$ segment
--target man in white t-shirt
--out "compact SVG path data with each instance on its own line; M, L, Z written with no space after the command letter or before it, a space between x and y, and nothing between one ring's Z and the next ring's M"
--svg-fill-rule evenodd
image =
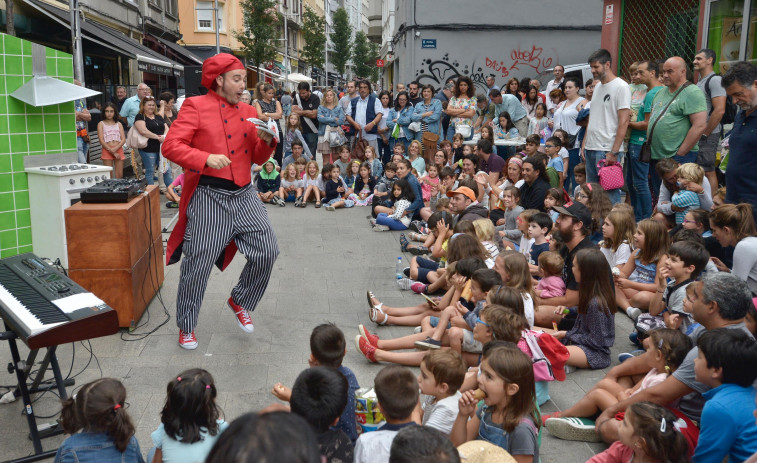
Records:
M550 92L555 89L559 88L564 89L564 67L558 64L553 67L553 73L555 78L547 83L545 93L547 97L547 102L546 102L548 109L552 109L556 106L549 97Z
M601 49L593 53L588 60L594 78L599 80L593 94L587 133L584 139L583 156L586 162L586 170L587 182L598 182L598 174L597 163L602 160L606 160L609 164L622 162L623 154L623 141L630 118L631 91L627 83L615 75L611 69L612 61L609 51ZM620 202L620 189L607 190L609 198L613 204Z

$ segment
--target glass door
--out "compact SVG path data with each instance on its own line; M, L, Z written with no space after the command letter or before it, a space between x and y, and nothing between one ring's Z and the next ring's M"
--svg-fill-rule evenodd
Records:
M751 55L754 43L754 16L749 15L752 0L709 0L705 14L708 21L705 30L705 39L706 47L714 50L718 56L715 65L716 72L724 73L734 63L744 59L747 54ZM743 27L744 23L749 25L748 34L744 33ZM746 52L747 44L750 51Z

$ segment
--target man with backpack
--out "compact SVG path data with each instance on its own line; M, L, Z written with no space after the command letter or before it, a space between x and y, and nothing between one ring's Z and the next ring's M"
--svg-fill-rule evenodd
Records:
M715 163L716 153L722 131L722 124L733 122L734 109L726 118L727 100L726 92L721 83L721 76L715 73L713 68L717 57L713 50L705 48L697 52L693 60L693 68L700 75L697 85L705 95L707 107L707 124L701 136L699 143L699 150L696 162L703 168L708 179L714 196L718 188L718 182L715 170Z

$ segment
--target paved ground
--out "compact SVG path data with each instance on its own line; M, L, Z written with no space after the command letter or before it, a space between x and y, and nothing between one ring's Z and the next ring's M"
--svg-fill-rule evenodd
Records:
M288 207L269 207L268 211L277 233L281 250L268 290L253 316L256 331L251 335L243 333L224 304L243 266L243 259L238 255L225 273L213 270L196 332L200 346L194 351L184 351L177 345L178 331L173 317L179 272L178 264L167 268L160 298L154 299L143 317L140 332L152 330L166 319L165 308L171 320L145 339L124 333L90 341L96 358L91 359L83 344L61 346L58 351L64 377L71 368L77 382L69 393L87 382L103 376L119 378L128 389L128 410L137 428L137 437L145 454L151 446L150 434L157 426L168 380L187 367L202 367L213 373L219 392L219 403L229 421L245 412L257 410L275 401L269 390L278 381L291 385L300 371L307 367L309 334L315 325L328 321L336 323L344 332L348 342L348 352L344 363L353 370L362 386L370 385L382 365L368 363L352 344L359 322L373 327L368 318L364 292L370 288L384 302L392 306L416 305L421 297L398 289L394 279L394 266L399 253L398 232L373 233L365 218L368 213L366 207L330 212L310 206L304 210ZM0 407L0 448L3 459L22 457L32 452L20 401ZM541 409L547 413L568 407L604 375L605 371L577 371L564 382L551 384L552 400ZM542 462L584 462L595 453L604 449L603 445L554 440L545 429L542 437L541 456ZM630 320L622 314L616 317L617 337L613 358L630 347L627 336L632 326ZM39 416L54 415L59 411L59 401L52 393L37 398L35 411ZM376 332L384 338L411 334L412 327L377 327ZM55 449L62 441L62 435L44 440L44 449ZM0 344L0 365L7 365L11 355L5 344ZM3 368L0 378L1 385L13 385L16 379ZM162 213L164 226L176 211L163 208Z

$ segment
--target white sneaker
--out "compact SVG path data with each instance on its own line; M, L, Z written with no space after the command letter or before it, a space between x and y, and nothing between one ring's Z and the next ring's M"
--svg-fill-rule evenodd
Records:
M376 224L376 225L373 226L373 231L377 232L388 231L391 229L388 227L389 226Z
M414 282L414 281L408 278L397 279L398 286L403 290L410 290L411 286Z
M626 309L626 313L635 323L639 317L642 313L641 309L634 307L629 307Z

